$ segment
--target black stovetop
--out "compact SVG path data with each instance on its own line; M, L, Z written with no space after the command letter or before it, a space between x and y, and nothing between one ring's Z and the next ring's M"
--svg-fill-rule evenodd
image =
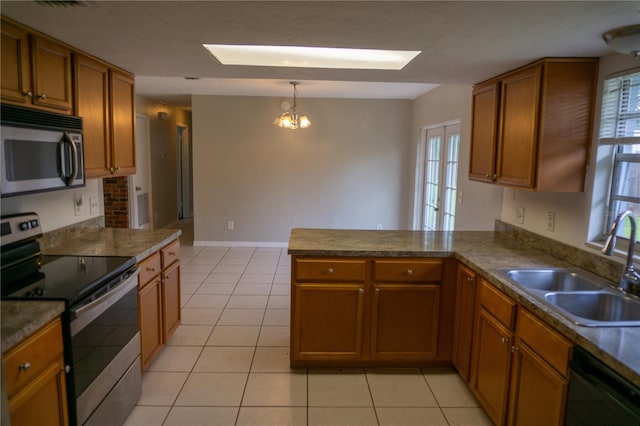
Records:
M71 306L100 289L110 282L135 265L135 258L127 257L97 256L61 256L43 255L39 257L40 267L29 272L28 275L20 274L3 273L1 287L1 299L22 300L58 300L65 301L67 306Z

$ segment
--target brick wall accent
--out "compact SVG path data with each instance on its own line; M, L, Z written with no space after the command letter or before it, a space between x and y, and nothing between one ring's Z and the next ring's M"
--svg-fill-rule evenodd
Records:
M129 228L129 216L128 193L128 176L121 177L111 177L103 179L104 202L105 224L105 228Z

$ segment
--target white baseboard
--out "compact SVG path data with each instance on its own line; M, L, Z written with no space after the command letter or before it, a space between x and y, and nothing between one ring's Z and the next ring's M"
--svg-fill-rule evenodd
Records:
M285 242L257 242L235 241L194 241L193 244L194 247L248 247L271 248L287 248L289 243Z

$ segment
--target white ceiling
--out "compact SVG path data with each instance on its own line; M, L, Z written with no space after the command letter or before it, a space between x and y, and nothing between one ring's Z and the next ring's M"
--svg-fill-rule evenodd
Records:
M472 84L545 56L602 56L612 53L601 38L603 33L614 28L640 22L640 1L468 1L372 1L258 1L86 1L80 6L50 6L31 1L1 1L0 8L3 14L136 74L136 92L151 98L176 105L189 106L191 94L271 96L291 96L290 80L299 80L299 97L415 98L438 84ZM419 50L423 52L401 71L345 70L232 66L223 66L202 47L203 43L294 45ZM187 80L183 77L199 77L199 80Z

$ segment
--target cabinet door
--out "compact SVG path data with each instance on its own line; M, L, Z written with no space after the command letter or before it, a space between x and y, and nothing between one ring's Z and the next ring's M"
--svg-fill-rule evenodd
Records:
M70 50L52 40L37 36L31 36L33 89L33 103L39 106L56 109L62 112L70 113L72 109L72 92L71 75L72 63Z
M364 289L364 284L305 284L294 284L292 297L293 315L291 335L291 360L356 360L362 357Z
M504 424L506 412L510 370L511 364L511 334L484 310L480 308L474 339L474 347L472 363L472 375L471 386L476 396L489 416L495 424L500 425Z
M81 55L75 55L74 61L75 77L75 114L83 118L83 138L85 173L87 178L109 176L109 167L111 160L109 114L109 68L103 63Z
M538 132L538 118L539 110L542 66L538 65L507 76L501 81L501 118L497 152L496 183L527 188L535 187L537 156Z
M469 380L469 374L471 354L471 348L473 333L473 321L475 309L475 298L476 276L472 271L460 265L457 272L456 293L456 307L454 325L454 332L452 356L452 362L465 382Z
M438 346L439 311L440 301L440 285L410 284L379 284L374 287L371 320L370 355L372 359L385 360L431 360L436 358Z
M567 379L562 376L549 366L524 343L518 339L514 360L511 387L509 425L538 425L559 426L564 424L565 405L568 383Z
M20 104L27 104L31 103L31 73L29 51L29 40L28 33L24 30L2 19L1 34L1 76L0 80L2 101Z
M12 426L50 425L63 426L68 424L68 418L65 381L64 362L61 355L58 360L51 365L24 389L9 401L9 411Z
M497 135L498 124L499 88L498 82L492 82L474 87L473 98L471 151L470 156L469 179L487 182L492 182L496 173L495 164Z
M160 275L154 279L138 292L140 332L141 334L141 348L142 368L144 372L162 347L163 330L162 329L162 289Z
M113 173L117 175L124 175L135 174L135 114L134 105L135 99L133 78L122 73L112 70L110 74L111 106L110 112L111 118L112 160Z
M163 341L166 342L168 340L180 323L181 317L180 277L180 270L179 263L171 264L173 265L162 272L162 286L163 290L162 294L163 306Z

